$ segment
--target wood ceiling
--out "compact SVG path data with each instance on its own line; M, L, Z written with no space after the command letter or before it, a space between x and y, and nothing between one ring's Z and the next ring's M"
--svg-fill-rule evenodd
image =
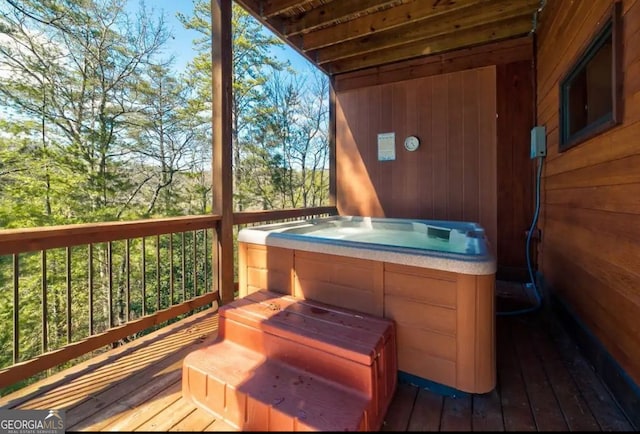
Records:
M535 14L541 4L541 0L236 0L239 4L326 73L332 75L398 61L526 35L533 30Z

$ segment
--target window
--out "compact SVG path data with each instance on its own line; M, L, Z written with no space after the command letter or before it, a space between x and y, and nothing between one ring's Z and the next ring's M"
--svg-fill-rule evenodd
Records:
M620 74L621 47L620 2L615 2L607 19L589 44L560 83L560 151L564 151L612 127L620 122L621 112L619 105L621 101L621 86L622 82Z

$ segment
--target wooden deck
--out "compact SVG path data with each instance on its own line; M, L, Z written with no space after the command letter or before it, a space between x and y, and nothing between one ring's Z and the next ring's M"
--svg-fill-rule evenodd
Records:
M489 394L444 396L422 387L404 383L400 384L385 419L384 431L616 431L630 431L634 428L556 320L543 310L533 314L514 316L499 316L497 325L498 387ZM113 350L0 399L0 408L43 409L66 409L67 431L231 431L231 427L183 399L181 395L181 375L182 361L186 354L214 339L217 332L218 317L214 311L206 311L153 333L141 339ZM499 310L515 302L509 298L509 286L501 285L497 306Z

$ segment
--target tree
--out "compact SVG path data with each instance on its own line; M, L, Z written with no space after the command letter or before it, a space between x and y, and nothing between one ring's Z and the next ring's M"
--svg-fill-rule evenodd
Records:
M233 57L232 65L233 71L232 127L234 196L235 209L241 210L250 205L250 200L241 193L244 179L240 164L246 153L248 130L253 120L253 113L263 102L262 88L267 81L268 73L273 70L283 70L288 64L276 60L272 53L273 49L282 46L281 41L265 31L261 24L257 21L242 8L234 3L233 8L232 35ZM198 31L202 37L194 41L194 47L199 53L189 66L189 85L196 89L199 97L206 102L206 106L211 107L211 72L212 68L211 49L211 12L209 0L194 0L194 14L190 17L178 15L185 28Z
M138 16L133 19L125 11L125 0L68 0L61 2L26 0L20 6L3 11L1 27L5 37L0 45L0 68L5 72L0 79L0 92L10 108L24 119L40 120L42 124L42 147L61 156L55 163L84 178L75 190L82 193L71 199L81 202L73 208L86 211L82 217L83 221L110 220L120 217L137 188L131 182L124 159L127 151L122 142L129 115L139 110L135 90L137 80L142 70L155 62L168 36L162 16L155 21L142 5Z
M137 172L142 179L137 185L149 184L150 193L144 202L146 207L145 216L156 215L179 215L183 209L184 198L180 196L190 190L177 180L181 176L201 172L210 169L211 154L210 135L210 115L199 99L190 100L191 92L166 66L151 66L138 83L136 89L139 95L141 109L132 121L135 125L129 130L132 141L131 150L136 157L138 168Z
M328 139L327 134L328 112L328 78L317 71L306 76L273 72L264 88L264 103L261 110L256 111L249 142L252 155L242 162L242 167L246 172L247 183L240 188L245 188L245 194L256 193L255 199L267 207L300 207L319 206L328 199L326 169L328 157Z

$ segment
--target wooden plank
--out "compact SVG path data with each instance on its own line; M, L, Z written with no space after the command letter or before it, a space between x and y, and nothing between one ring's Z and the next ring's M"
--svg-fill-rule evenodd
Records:
M500 431L505 431L502 412L501 398L497 388L488 393L472 395L472 431L489 431L493 432Z
M283 34L288 38L294 35L311 32L317 28L321 27L337 22L346 22L351 20L355 16L369 13L373 10L396 4L397 0L361 0L357 1L335 1L324 4L310 10L303 14L295 16L283 22Z
M221 217L217 215L208 215L206 216L192 216L117 222L90 223L18 229L6 229L0 230L0 255L29 252L64 247L68 247L112 241L139 238L150 236L214 228Z
M627 70L630 65L640 60L640 44L626 42L629 41L638 41L640 30L640 4L636 0L635 4L627 11L623 17L624 22L623 31L624 50L623 51L623 70Z
M186 318L178 322L151 333L127 344L99 355L65 370L52 375L47 378L0 398L0 405L7 408L15 408L22 405L35 398L45 396L50 392L60 390L63 396L68 394L77 387L85 382L81 381L83 377L92 371L111 364L111 360L123 357L135 358L134 352L140 348L152 346L158 339L166 339L165 344L171 342L165 336L175 335L174 339L187 344L189 339L184 339L183 333L188 332L187 336L196 333L208 334L217 332L218 320L216 311L204 311Z
M513 332L513 340L515 344L520 362L520 366L530 400L532 410L536 425L538 431L566 431L568 428L543 366L530 344L530 337L529 333L523 324L514 320L511 325Z
M328 132L328 149L329 179L329 204L331 207L329 214L338 214L337 207L337 178L336 145L337 141L336 124L337 126L336 117L337 112L336 99L336 86L334 77L329 78L329 109Z
M472 399L470 394L462 394L457 396L445 396L444 399L440 431L471 431L471 403Z
M612 236L619 240L631 243L636 243L640 242L640 225L637 226L638 216L633 214L619 213L588 209L582 209L576 210L565 206L559 205L547 204L545 208L545 213L549 221L569 222L573 226L591 229L597 229L599 235Z
M399 273L388 270L384 276L386 296L394 296L413 299L433 305L448 308L455 308L456 304L456 283L452 281L433 278L422 275L416 275ZM427 292L423 288L428 288Z
M398 367L400 371L443 385L451 387L455 387L456 379L456 362L430 354L429 349L416 348L406 345L399 340L398 347Z
M533 125L535 105L533 89L533 73L531 62L523 61L496 66L497 106L496 134L497 148L496 158L497 206L497 237L495 248L499 267L526 268L525 246L526 242L525 232L532 222L534 202L533 180L535 176L534 162L529 158L530 130Z
M559 355L567 368L580 393L581 398L584 399L602 431L632 431L633 428L612 398L611 394L598 377L593 368L582 355L579 349L556 318L550 317L547 322L548 327Z
M423 388L419 388L407 430L408 431L418 431L427 432L440 431L440 422L443 406L443 396Z
M190 402L185 399L182 398L170 404L161 412L153 416L141 425L133 430L137 432L160 431L169 431L174 426L178 424L189 415L196 410L196 407Z
M431 55L457 49L472 47L513 38L521 38L529 33L531 25L531 18L529 14L525 14L495 22L491 24L484 24L456 31L453 35L441 35L408 43L402 45L385 48L377 47L363 54L344 52L339 59L325 60L322 66L332 74L339 74L379 65L388 64L408 59Z
M68 383L57 389L55 393L50 393L32 399L20 408L47 408L53 405L65 407L67 414L67 425L72 426L81 425L83 429L119 413L122 409L122 405L134 405L147 399L149 394L163 388L160 384L145 388L150 377L157 377L157 383L167 384L176 381L180 378L182 358L190 351L207 344L215 335L206 338L207 334L204 329L199 330L195 327L146 344L143 348L138 347L115 362L101 366L74 383ZM141 389L145 390L141 395L135 392ZM99 414L95 415L96 410Z
M86 400L66 411L68 426L75 426L79 429L86 430L97 424L102 424L121 412L123 406L132 408L147 400L150 394L156 395L156 391L164 389L167 385L181 380L182 374L182 360L190 351L203 347L205 341L201 341L196 344L181 349L160 360L153 360L153 365L137 371L131 371L117 364L118 369L126 377L126 381L116 380L110 382L108 387L104 388L92 395L90 400ZM154 378L153 386L143 387L149 383L149 377ZM99 402L101 406L95 406L94 399ZM95 413L99 407L99 413Z
M299 8L304 6L311 1L309 0L267 0L261 2L261 15L266 18L272 17L278 15L280 15L290 10L295 8Z
M630 200L630 198L640 198L640 183L630 184L595 186L587 188L570 188L558 190L551 190L547 192L547 203L575 208L591 209L622 213L640 214L640 200Z
M130 432L135 430L143 424L147 422L152 418L161 415L166 412L167 408L182 400L182 386L180 381L173 383L173 384L157 395L152 397L147 401L138 406L133 408L126 412L121 413L119 417L103 426L96 425L96 430L107 431L126 431Z
M430 81L432 86L432 98L431 103L436 109L432 111L431 124L432 137L426 139L431 142L431 154L433 162L433 169L429 181L432 188L431 194L434 208L432 218L446 220L448 216L447 209L447 198L449 186L445 162L449 159L449 148L447 140L447 131L449 107L448 92L447 87L448 83L446 75L430 77Z
M497 236L498 230L497 221L497 123L495 118L496 108L496 69L493 65L478 70L479 75L478 86L480 87L478 95L479 99L479 112L481 117L477 120L479 127L478 131L479 137L478 142L480 146L478 163L479 167L478 186L479 223L483 226L492 251L495 255L495 247L497 243Z
M559 173L545 178L545 188L548 190L578 188L592 187L597 186L614 186L622 184L636 184L640 183L640 173L636 170L640 165L640 155L632 155L627 157L619 159L606 161L598 164L576 169L566 172Z
M456 358L456 341L455 337L436 332L422 328L408 326L396 321L397 326L396 333L399 346L404 347L409 347L429 354L433 356L438 357L455 362Z
M531 36L509 39L451 51L446 53L423 56L414 59L401 61L388 65L383 65L334 76L336 91L341 92L351 89L400 81L448 73L485 66L531 60L533 56L533 46ZM420 90L425 87L419 85Z
M204 431L209 426L216 421L215 417L201 408L196 408L195 410L179 422L171 427L168 431L187 431L194 432Z
M323 207L303 208L296 208L272 210L250 211L233 212L233 221L234 225L241 225L253 223L264 222L297 218L322 215L326 214L333 215L337 214L336 206L321 206Z
M395 432L402 431L406 431L409 423L414 404L418 391L418 387L403 383L399 383L396 388L396 392L389 406L389 409L386 415L381 428L381 431L391 431Z
M570 170L600 163L606 161L627 157L638 153L639 145L636 139L640 129L640 119L636 119L628 123L606 132L587 142L583 143L579 146L574 147L557 158L545 161L545 177ZM572 156L569 158L565 156Z
M385 299L385 316L392 318L399 323L414 328L421 328L438 332L450 336L456 336L456 310L452 309L435 306L412 299L406 299L388 295ZM472 326L467 329L471 330Z
M461 129L462 137L461 156L458 157L461 163L462 179L461 185L462 189L462 199L461 220L475 222L480 221L479 188L478 182L480 169L479 165L480 139L479 133L480 125L485 119L480 113L482 109L483 102L479 96L482 86L480 85L481 75L481 70L467 70L462 75L463 84L461 89L462 97L462 123L465 127Z
M552 388L560 406L566 422L570 431L598 431L600 428L566 368L566 366L560 358L549 337L543 330L537 329L531 331L531 341L534 346L542 361L544 368L547 373Z
M430 7L425 7L425 3L420 1L412 1L402 4L396 4L394 8L385 9L379 12L364 14L355 19L333 25L319 30L306 33L303 37L303 46L305 50L313 50L373 34L379 32L419 22L423 26L427 27L434 22L455 20L458 16L466 11L476 11L480 8L485 8L489 0L459 0L454 3L444 2L433 3ZM357 4L358 2L343 2ZM428 23L422 22L428 20Z
M521 371L515 344L512 337L511 324L515 319L508 317L498 317L497 330L497 359L498 381L505 431L537 431L525 383Z
M238 429L225 422L226 421L219 419L217 419L204 429L204 431L209 432L234 432L239 431Z
M385 30L351 40L341 41L332 41L325 37L321 44L310 44L309 38L318 32L314 32L304 36L303 41L305 51L314 53L318 66L341 59L378 51L385 48L398 47L411 43L448 36L450 38L458 33L469 29L491 25L496 31L500 28L512 35L527 33L527 28L523 32L516 26L509 30L518 19L525 16L529 18L529 32L532 26L532 14L538 4L538 0L528 0L516 2L501 0L486 2L480 15L476 7L471 7L461 10L444 21L438 17L405 25L397 29ZM475 43L484 42L476 39Z
M90 352L101 348L128 337L136 333L147 329L211 303L215 302L217 298L217 293L208 293L188 301L154 313L120 326L114 327L103 333L91 336L83 340L67 345L63 348L46 353L35 358L12 366L0 371L0 387L5 387L32 376L47 369L54 367Z
M543 94L556 87L558 82L586 47L592 38L600 21L608 10L611 4L611 0L599 0L592 2L581 2L567 3L568 7L573 9L569 15L571 20L559 28L559 35L549 40L551 52L546 53L546 41L540 41L539 57L537 62L538 72L538 87Z
M448 82L447 86L449 106L448 105L447 141L451 157L445 162L449 188L448 190L447 213L449 220L465 221L463 217L463 204L464 198L463 189L465 180L464 165L464 130L470 125L476 125L476 119L469 120L465 123L464 115L465 105L473 106L477 104L477 99L470 101L464 101L464 79L468 74L468 71L447 75ZM476 206L477 197L472 199L470 206ZM477 178L470 181L477 184Z
M629 370L631 376L637 376L638 372L633 361L636 357L640 357L638 341L640 330L640 324L634 319L640 306L640 296L634 283L638 278L638 256L627 252L635 250L635 243L626 243L624 239L620 239L620 247L615 239L609 239L587 230L573 227L572 223L550 221L547 226L549 234L557 236L569 234L570 238L556 241L547 247L547 253L555 257L558 262L556 266L549 266L544 269L551 276L554 287L573 304L582 306L583 321L595 332L622 366ZM598 245L599 249L595 252L592 245ZM562 274L570 270L576 274ZM593 244L593 240L597 240L598 244Z
M177 369L141 386L131 395L120 401L116 401L103 407L104 403L100 401L100 411L95 412L87 418L72 426L68 421L68 430L75 431L88 431L121 430L128 431L134 429L153 415L153 408L158 408L158 413L167 406L181 397L181 369Z

